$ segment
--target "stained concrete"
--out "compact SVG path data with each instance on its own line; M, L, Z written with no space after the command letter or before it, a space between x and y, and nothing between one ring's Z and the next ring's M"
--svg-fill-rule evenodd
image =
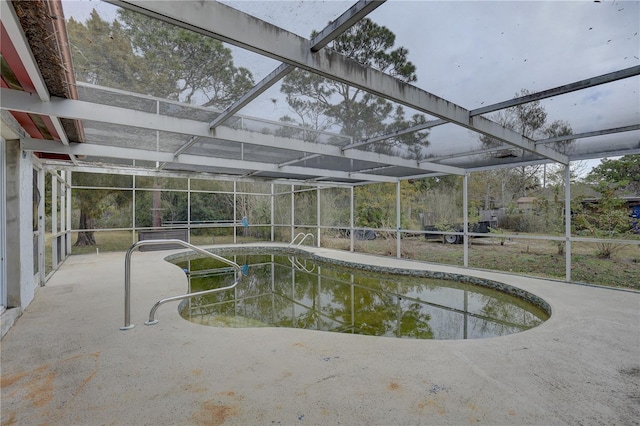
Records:
M185 292L186 278L180 269L162 260L174 251L134 253L132 265L132 322L138 324L132 330L120 331L123 320L124 253L72 256L54 275L1 342L2 424L100 425L221 424L257 425L266 424L356 425L425 424L599 424L634 425L640 420L640 294L481 271L469 271L471 275L508 283L538 295L550 304L554 314L542 325L522 333L489 339L458 341L410 340L280 328L235 329L207 327L184 321L177 313L177 303L160 306L157 326L144 326L150 307L160 298ZM448 271L460 269L323 249L310 249L318 255L370 263Z

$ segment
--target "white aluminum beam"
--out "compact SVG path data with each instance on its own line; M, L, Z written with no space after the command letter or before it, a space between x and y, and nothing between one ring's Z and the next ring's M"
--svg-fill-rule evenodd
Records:
M332 178L362 180L382 182L394 182L398 179L393 177L355 173L305 167L291 166L279 167L277 164L224 158L205 157L198 155L183 154L176 160L171 152L162 152L83 143L73 144L67 146L47 140L24 138L21 142L21 149L28 151L33 151L60 154L67 154L116 158L162 162L231 169L248 170L259 170L263 172L284 173L307 176L320 176Z
M362 18L380 6L385 0L361 0L354 5L314 37L311 41L311 51L316 52L325 46ZM265 91L292 71L296 67L283 63L268 75L239 99L230 106L214 120L210 124L210 128L214 128L221 124ZM185 144L176 151L174 155L177 156L186 151L198 141L197 137Z
M636 124L632 125L594 131L568 135L560 136L547 139L541 140L536 141L536 144L545 144L565 141L585 138L599 136L609 134L619 133L637 130L640 130L640 124Z
M619 127L581 133L561 136L542 140L537 140L535 144L544 144L574 140L611 134L627 132L636 130L640 130L640 124ZM436 157L428 158L427 161L436 163L443 160L489 153L512 148L508 144L495 147L482 149L478 149L471 151L467 151ZM574 161L574 157L571 155L569 160ZM599 152L595 154L600 154Z
M2 88L0 92L3 101L1 107L2 109L41 114L57 114L62 117L83 120L88 120L183 134L201 137L213 137L236 142L303 152L311 154L317 154L375 162L403 167L453 174L464 174L464 170L456 167L427 163L419 164L415 161L378 153L362 151L343 153L338 146L317 143L225 127L219 127L210 131L208 124L188 119L165 116L157 114L76 100L52 97L50 102L45 103L25 92ZM175 161L173 157L170 161L160 160L170 162Z
M595 153L580 153L572 155L570 159L572 161L576 161L593 159L608 158L629 155L635 155L640 154L640 139L634 142L635 147L622 147L618 149L611 149L606 151L602 151Z
M80 162L77 166L61 160L46 160L43 165L43 169L49 171L63 171L76 172L99 173L108 173L112 174L138 176L177 177L199 179L212 179L224 181L264 182L264 178L258 178L256 179L226 174L218 174L209 172L187 171L172 170L168 171L130 166L107 164L97 165L93 163L84 163ZM308 180L284 179L275 178L277 179L269 179L271 183L284 185L299 184L307 184ZM322 188L330 188L335 187L348 188L352 186L351 184L342 182L328 182L325 184L316 186Z
M114 4L235 45L321 75L327 78L334 79L420 111L454 123L466 128L564 164L568 163L568 157L546 146L536 146L533 141L517 133L481 116L471 117L468 110L433 94L401 81L370 67L363 66L335 52L325 49L312 54L309 40L284 30L274 25L220 3L214 2L178 2L135 0L109 0Z
M636 66L609 73L546 90L530 94L502 102L475 109L470 111L470 115L474 116L496 111L531 102L556 96L600 85L635 76L640 75L640 66Z

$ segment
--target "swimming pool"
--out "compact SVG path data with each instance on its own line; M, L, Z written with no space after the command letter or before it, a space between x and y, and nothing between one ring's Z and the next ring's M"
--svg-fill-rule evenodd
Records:
M183 301L178 308L182 317L195 323L221 327L285 327L390 337L425 339L473 339L506 335L527 330L543 323L550 316L550 306L542 300L531 294L505 284L457 274L446 274L427 271L374 267L320 258L306 253L301 250L246 249L231 248L223 250L210 250L241 265L247 274L236 288L230 291L191 298ZM228 285L233 282L237 272L210 258L191 258L185 255L177 255L167 259L184 269L189 281L189 291L199 291Z

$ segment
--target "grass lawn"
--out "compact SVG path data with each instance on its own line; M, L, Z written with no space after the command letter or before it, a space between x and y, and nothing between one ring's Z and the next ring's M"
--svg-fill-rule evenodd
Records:
M533 276L563 280L565 276L565 255L557 253L556 245L549 241L520 239L507 241L502 246L498 238L481 238L472 240L469 252L469 267L501 271ZM596 254L596 245L592 243L573 242L572 247L572 281L606 286L630 288L640 291L640 247L636 245L621 245L610 259L599 258ZM417 260L456 266L463 266L463 246L444 244L437 240L428 240L418 237L402 239L402 257ZM356 241L355 251L377 255L396 256L396 240L377 239L372 241ZM323 238L323 245L327 247L349 250L349 239L331 239Z
M97 245L81 247L72 246L72 254L87 254L99 252L116 251L125 251L129 249L133 243L137 241L137 233L134 241L131 231L105 231L103 232L95 232L94 235ZM202 246L217 244L229 244L233 243L233 234L228 232L228 235L195 235L191 236L191 244ZM237 236L237 243L259 242L264 240L251 237ZM75 232L72 236L72 244L76 244L77 236Z

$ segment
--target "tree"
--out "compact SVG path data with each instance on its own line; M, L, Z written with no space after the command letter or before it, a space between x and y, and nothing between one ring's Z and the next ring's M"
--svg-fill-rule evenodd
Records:
M75 172L72 174L73 186L84 186L89 189L75 189L72 193L80 211L78 229L83 231L78 232L77 239L73 246L89 246L96 245L95 235L93 229L97 228L96 221L104 210L109 206L123 207L131 202L130 194L114 188L122 188L131 187L132 180L130 176ZM91 189L89 188L101 187L104 189Z
M148 74L143 58L134 54L129 39L118 20L111 23L103 20L97 12L93 10L84 25L71 18L66 23L74 67L75 77L79 81L141 93L146 93L144 77Z
M629 191L636 191L640 181L640 155L629 155L616 160L604 159L601 164L593 169L587 176L585 180L593 185L594 189L602 195L596 202L586 203L575 203L572 209L576 212L574 222L577 229L597 238L624 238L632 235L633 231L629 209L625 200L620 197L617 193L625 193ZM604 258L610 258L615 251L620 248L621 244L597 242L597 256Z
M218 41L139 14L124 10L118 12L118 18L111 23L103 20L94 9L85 24L69 19L67 27L77 80L110 87L192 103L199 102L205 106L222 108L233 102L253 86L253 79L248 69L235 67L232 60L232 52ZM102 213L100 199L108 194L108 190L101 190L94 193L83 191L79 194L80 216L80 229L93 229L95 219ZM76 245L95 245L95 240L91 232L80 232ZM159 213L161 197L156 197L154 209ZM98 182L82 182L90 186L109 186ZM160 223L162 218L154 217L154 224Z
M354 141L360 141L425 122L426 118L418 113L406 119L404 109L400 106L394 107L391 102L344 83L319 76L303 70L295 70L284 78L280 91L285 94L290 108L297 116L301 125L309 128L326 129L336 125L342 134L353 137ZM408 83L416 81L415 65L407 60L408 50L403 47L394 48L395 35L388 29L366 18L361 20L344 33L335 39L331 46L333 50L366 66L370 66ZM368 145L366 149L382 152L400 151L413 158L424 158L423 148L427 146L428 131L420 131ZM290 117L286 117L287 122L295 121Z
M530 139L537 140L569 135L573 133L569 122L557 120L547 125L547 113L538 100L502 110L493 115L492 119L499 124L520 134ZM519 189L519 196L526 196L529 192L540 188L539 173L543 171L543 189L546 177L546 165L536 165L532 166L522 166L517 169L518 173L513 175L514 183ZM480 141L485 148L492 148L501 147L505 143L485 135L480 135ZM521 156L524 152L516 148L507 148L491 155L497 155L501 157L514 157ZM565 153L569 150L573 140L552 143L554 149ZM519 93L514 94L516 98L531 94L527 89L521 89Z
M640 195L640 153L633 155L627 155L617 159L603 159L600 164L591 171L587 177L587 181L597 186L601 189L606 188L616 191L624 195Z
M142 58L145 64L145 78L151 83L147 88L147 93L157 96L223 109L251 89L254 84L252 76L248 69L234 66L232 51L224 46L220 41L129 10L119 9L118 18L124 23L124 31L128 35L135 53Z

